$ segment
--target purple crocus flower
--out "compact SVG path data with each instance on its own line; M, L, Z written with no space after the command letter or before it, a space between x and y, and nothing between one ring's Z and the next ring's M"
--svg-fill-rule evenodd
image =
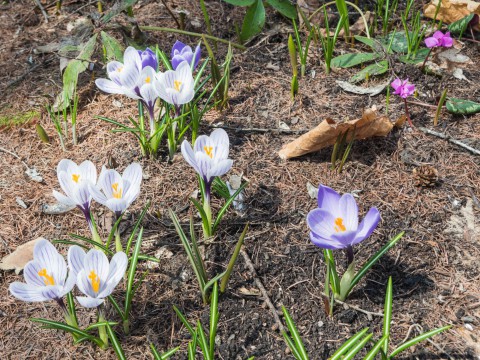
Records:
M380 216L379 211L375 208L370 209L361 223L358 223L358 210L356 202L353 196L347 193L341 196L332 189L326 186L320 185L318 195L318 208L310 211L307 217L307 223L311 231L310 238L313 243L321 248L333 250L340 249L344 249L351 254L351 260L353 260L353 255L352 246L359 243L371 235L380 220Z
M158 60L156 54L150 48L146 48L146 50L142 51L141 50L137 50L139 55L140 55L142 65L142 69L148 66L152 67L156 72L158 68Z
M172 48L171 57L171 61L173 69L175 70L181 62L186 61L191 67L193 61L193 71L197 67L200 60L201 54L201 49L199 44L195 49L195 52L193 52L191 47L177 40Z
M415 85L408 82L408 79L404 80L401 80L397 78L391 84L392 88L396 91L393 94L398 95L404 99L405 99L409 96L413 95L415 91Z
M444 47L448 48L453 46L453 40L450 35L450 31L445 34L444 34L440 31L436 31L432 36L425 39L425 43L428 48L440 47Z

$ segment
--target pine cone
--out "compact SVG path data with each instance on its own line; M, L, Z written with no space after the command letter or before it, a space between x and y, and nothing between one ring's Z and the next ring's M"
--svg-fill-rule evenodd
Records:
M417 186L430 187L435 186L438 181L438 170L433 167L429 165L422 165L417 168L413 169L413 176L415 181L415 185Z

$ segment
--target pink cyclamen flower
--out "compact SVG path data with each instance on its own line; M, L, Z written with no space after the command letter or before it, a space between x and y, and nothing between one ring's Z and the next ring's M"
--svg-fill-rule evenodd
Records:
M415 91L415 85L408 82L408 79L404 80L401 80L398 78L391 83L392 88L395 90L394 95L398 95L404 99L405 99L409 96L413 95Z
M452 47L453 45L453 40L451 36L450 35L450 31L445 34L444 34L440 31L436 31L432 36L425 39L425 43L428 48L441 47Z

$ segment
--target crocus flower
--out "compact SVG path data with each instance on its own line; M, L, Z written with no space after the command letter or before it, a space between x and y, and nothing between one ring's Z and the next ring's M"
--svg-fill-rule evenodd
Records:
M140 56L142 64L142 69L147 67L148 66L152 68L156 71L158 68L158 60L156 54L150 48L146 48L146 50L142 51L141 50L137 50Z
M156 69L158 65L158 61L155 54L149 49L141 53L132 47L128 47L125 51L124 56L124 63L114 61L107 63L107 73L110 80L101 78L95 81L98 88L103 91L108 93L125 95L131 98L142 101L148 111L152 125L154 114L154 108L155 102L158 96L154 90L153 84L156 74Z
M104 302L104 298L111 294L124 275L128 264L128 258L124 252L117 252L112 258L110 264L104 252L92 248L83 258L83 268L77 273L77 288L86 296L77 296L77 299L82 306L89 308L96 307L100 305Z
M408 82L408 79L404 80L401 80L397 78L391 84L392 88L395 90L394 94L398 95L404 99L405 99L409 96L413 95L415 91L415 85L412 84Z
M59 202L68 206L76 206L81 209L90 227L92 227L90 216L90 207L92 196L89 189L89 184L95 184L97 179L97 174L95 166L92 162L87 160L78 165L74 162L67 159L62 159L57 166L57 174L60 186L66 195L63 194L54 190L53 195Z
M450 35L450 31L445 34L444 34L440 31L436 31L432 36L425 39L425 43L428 48L441 47L452 47L453 45L453 40Z
M158 96L165 101L175 106L178 113L178 107L191 101L194 96L194 81L190 66L186 61L180 63L175 70L169 70L164 73L158 73L154 86Z
M318 195L318 208L311 210L307 216L307 223L311 231L310 236L311 241L316 245L322 248L334 250L335 249L345 249L353 254L351 247L360 242L371 235L380 220L380 216L379 211L375 208L370 209L361 223L358 223L358 210L356 202L354 198L351 194L345 194L341 196L332 189L326 186L320 185Z
M90 186L90 190L94 199L114 212L118 218L138 196L140 192L140 187L142 179L142 167L137 163L131 163L125 170L121 176L116 170L103 168L99 177L98 183L96 186L92 184Z
M217 129L212 132L210 136L202 135L197 138L193 148L187 140L183 140L181 147L182 154L185 159L195 170L202 178L205 183L206 189L206 200L209 201L211 184L215 177L223 175L229 171L233 164L233 160L228 159L229 147L229 139L227 133L222 129Z
M38 241L35 245L33 253L33 260L27 263L24 269L24 278L27 283L16 282L12 283L9 288L12 295L21 300L31 302L54 300L63 305L62 298L74 288L76 278L72 272L67 276L67 266L64 258L49 241L43 239Z
M201 57L201 51L200 44L195 48L195 52L193 52L191 47L177 40L172 48L171 55L171 61L173 69L175 70L181 62L186 61L193 70L197 67ZM191 66L193 62L193 67Z

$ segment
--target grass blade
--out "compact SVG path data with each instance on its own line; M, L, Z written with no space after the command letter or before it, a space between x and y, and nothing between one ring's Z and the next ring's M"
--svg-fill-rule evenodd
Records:
M373 335L374 334L370 333L360 341L355 344L345 355L342 359L343 360L349 360L353 359L356 354L363 349Z
M422 334L400 345L389 355L389 359L393 359L396 355L408 348L416 344L433 336L451 328L451 325L446 325L448 326L441 327Z
M220 289L221 292L224 293L226 289L226 287L234 266L239 253L244 242L245 237L248 230L249 224L247 223L237 243L232 256L227 267L225 274L222 278Z
M133 288L136 270L138 262L138 257L140 250L142 242L143 232L143 228L141 228L138 235L133 254L128 271L127 283L125 299L124 321L128 323L129 317L129 313L131 309L131 306L134 294Z
M364 336L369 329L368 327L363 329L359 332L354 335L350 338L334 353L330 359L331 360L338 360L343 359L342 356L360 339Z
M143 209L136 223L135 224L131 234L127 242L127 247L126 245L125 253L128 255L130 251L131 246L136 233L151 204L151 203L149 200Z
M178 308L174 305L173 308L175 312L181 321L187 329L192 337L196 334L196 332L192 327L188 321Z
M299 333L297 329L293 320L287 310L283 305L282 307L282 311L284 315L287 326L293 339L295 343L295 346L298 351L301 360L308 360L308 356Z
M383 346L383 352L387 355L388 351L391 324L392 315L393 295L393 291L392 278L390 275L388 281L385 298L384 309L383 329L382 332L385 338Z
M367 354L363 360L374 360L376 356L379 352L381 349L384 342L388 339L388 335L384 335L374 346Z
M248 183L246 182L242 184L241 185L231 197L230 197L219 211L212 227L212 233L216 233L215 232L222 218L225 214L229 207L236 198L239 193L246 187Z
M45 328L61 330L67 332L78 335L96 343L99 347L103 346L103 342L98 338L92 335L91 335L84 331L64 323L41 318L31 318L30 321L37 322L43 324Z
M117 356L117 359L122 360L126 360L126 357L124 352L119 341L114 332L112 328L108 322L105 323L108 336L110 339L115 352Z
M215 344L215 340L219 316L218 307L218 284L216 281L213 286L213 290L211 299L210 310L210 318L209 339L210 343L209 344L209 352L211 359L214 359Z

